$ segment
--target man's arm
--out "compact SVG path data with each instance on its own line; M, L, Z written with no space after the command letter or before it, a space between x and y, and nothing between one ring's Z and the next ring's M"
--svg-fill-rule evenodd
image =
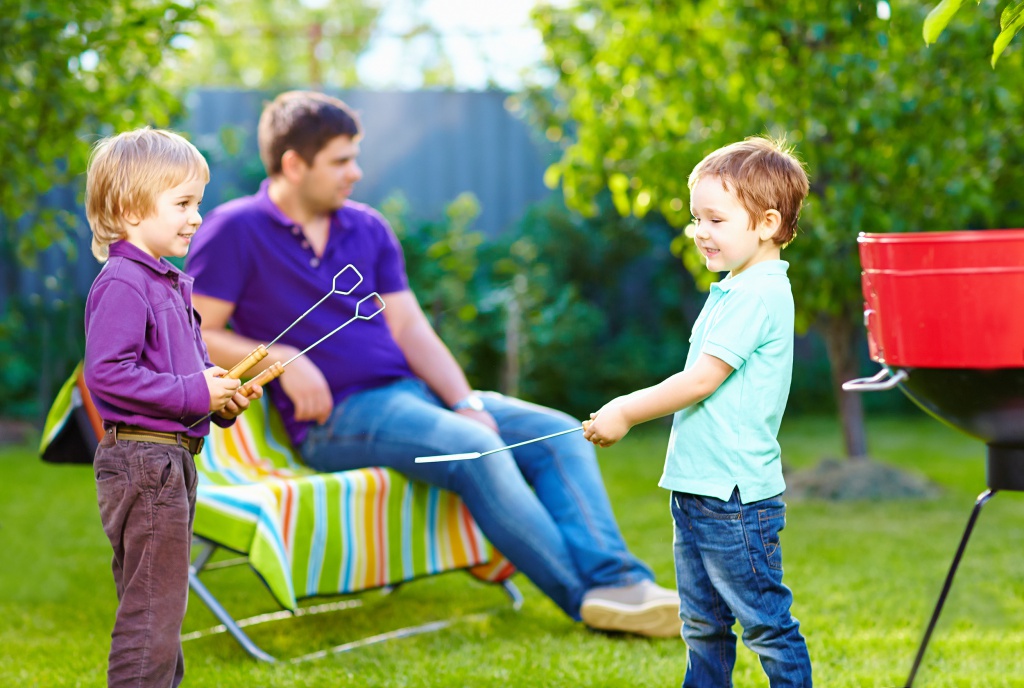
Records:
M450 351L433 329L411 291L406 290L383 295L386 306L384 316L394 339L405 356L413 372L427 384L449 407L470 394L472 390L460 366ZM463 408L459 413L485 424L493 430L498 429L494 420L486 411L475 411Z
M211 297L193 294L193 305L202 318L201 330L212 362L228 370L251 353L261 343L226 329L235 308L234 303ZM321 424L327 421L333 408L333 400L328 383L322 373L307 357L303 356L292 362L280 379L282 388L295 405L295 419L301 421L314 420ZM270 350L268 356L246 373L246 377L254 376L277 361L287 361L300 351L286 344L276 343Z

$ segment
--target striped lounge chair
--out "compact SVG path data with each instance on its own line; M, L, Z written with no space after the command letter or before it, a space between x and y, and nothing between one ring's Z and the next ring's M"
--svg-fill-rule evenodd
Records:
M502 584L516 605L522 599L509 579L515 569L486 541L464 504L455 494L410 480L386 468L370 468L332 473L316 473L304 465L289 443L282 424L272 405L260 399L228 429L213 427L197 463L200 478L194 532L198 546L190 579L192 589L250 654L262 660L272 659L252 643L198 579L218 547L241 553L282 607L295 612L298 599L355 592L398 584L418 577L456 569L467 569L478 578Z
M289 443L281 420L270 403L260 399L227 430L213 426L202 451L196 458L199 476L190 587L223 626L182 636L186 640L214 632L228 632L252 657L271 662L276 660L250 640L242 628L253 620L236 621L200 578L205 571L235 564L248 564L265 584L274 599L286 611L254 618L261 619L309 613L311 608L299 608L298 600L394 586L422 576L463 568L478 578L502 585L517 609L523 599L509 578L515 569L484 537L463 503L455 494L410 480L386 468L371 468L333 473L317 473L304 465ZM61 438L83 436L95 448L93 433L97 427L95 413L81 413L93 405L82 381L79 367L65 385L49 414L40 452L48 461L77 460L92 454L83 448L72 456ZM402 631L403 636L443 627L448 622L438 622ZM213 555L223 548L241 556L213 562ZM363 640L334 650L339 651L367 643Z

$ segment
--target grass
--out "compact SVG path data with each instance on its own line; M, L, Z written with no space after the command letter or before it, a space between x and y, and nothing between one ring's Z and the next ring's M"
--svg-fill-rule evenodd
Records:
M510 611L501 591L456 572L408 584L389 596L374 591L357 596L363 606L340 612L287 620L251 629L256 642L278 657L292 657L378 633L457 615L490 614L435 633L389 642L302 664L264 665L251 660L229 637L219 635L186 642L187 686L667 686L680 684L686 656L683 641L603 636L569 621L520 575L516 579L527 600L521 612ZM975 497L984 489L984 446L923 416L869 421L869 437L874 457L922 473L944 486L944 496L927 502L791 503L783 542L787 583L795 590L795 609L810 646L817 685L831 688L904 686L910 665ZM116 601L109 569L110 550L99 524L92 475L89 466L50 466L36 459L33 446L0 448L0 538L6 560L0 578L0 686L104 686L106 654ZM1024 542L1024 498L1005 492L985 508L915 685L925 687L1024 686L1024 580L1020 575ZM623 532L634 551L650 563L662 583L673 581L667 493L657 488L667 435L665 426L651 426L635 430L623 443L602 453L602 466ZM811 465L822 457L839 455L840 435L834 421L817 419L787 419L781 438L789 470ZM274 610L274 602L253 576L242 568L210 573L209 584L231 610L241 617ZM768 685L753 654L741 648L735 676L736 686L760 688ZM194 596L185 623L185 632L215 625L212 616Z

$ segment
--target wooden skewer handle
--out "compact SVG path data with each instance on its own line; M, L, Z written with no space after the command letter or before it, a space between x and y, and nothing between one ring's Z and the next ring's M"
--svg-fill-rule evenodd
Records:
M265 385L283 374L284 370L284 365L279 361L273 364L257 376L240 387L238 391L246 397L250 393L254 384Z
M226 377L235 379L239 379L250 369L265 358L268 354L266 347L261 343L254 351L228 371Z

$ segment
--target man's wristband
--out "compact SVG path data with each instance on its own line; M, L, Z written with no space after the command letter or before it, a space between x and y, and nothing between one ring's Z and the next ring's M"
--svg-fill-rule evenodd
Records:
M450 407L452 411L459 411L464 409L468 409L476 411L484 411L485 407L482 400L478 394L475 393L471 393L458 401Z

